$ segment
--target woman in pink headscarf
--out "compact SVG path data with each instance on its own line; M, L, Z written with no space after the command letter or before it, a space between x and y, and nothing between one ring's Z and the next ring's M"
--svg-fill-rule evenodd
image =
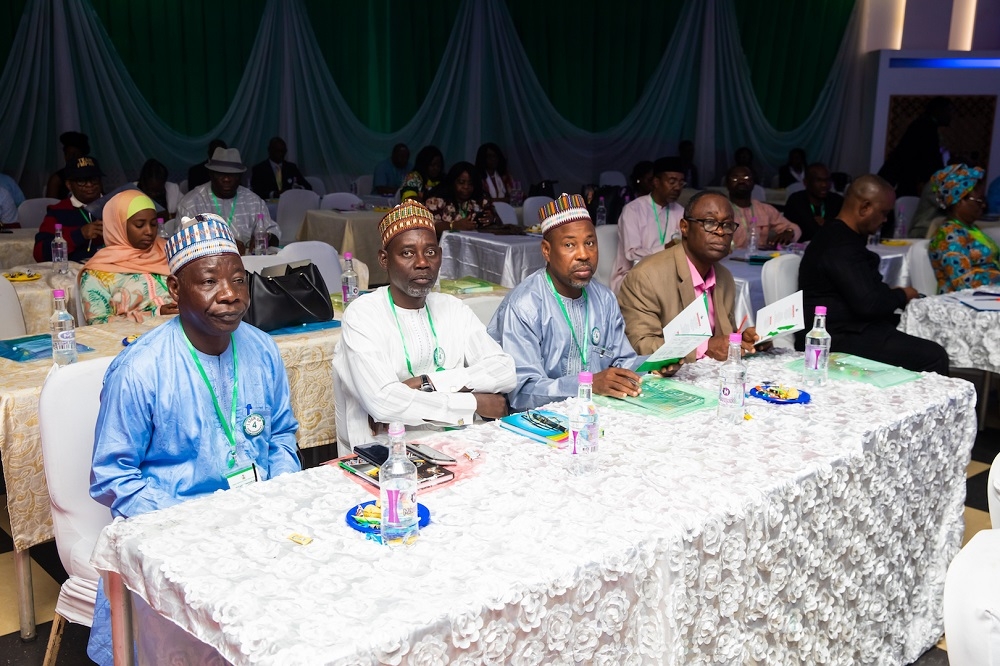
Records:
M81 274L80 288L86 324L106 323L120 318L140 322L148 316L177 314L177 307L170 297L166 284L166 277L170 272L167 263L164 240L158 237L155 205L149 197L137 190L129 190L117 194L108 201L104 209L104 238L106 245L87 262Z

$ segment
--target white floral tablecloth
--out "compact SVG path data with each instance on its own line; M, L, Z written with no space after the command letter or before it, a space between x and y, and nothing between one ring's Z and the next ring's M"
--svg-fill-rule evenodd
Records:
M8 233L0 234L0 269L6 270L11 267L34 262L33 254L37 229L31 229L10 229Z
M909 664L939 639L943 629L941 601L946 567L962 543L966 466L975 434L974 391L970 383L928 374L916 382L882 390L862 384L838 383L817 392L813 404L778 407L753 400L749 410L755 418L736 426L720 425L709 411L668 422L604 408L598 470L587 477L570 474L568 456L488 424L445 435L484 452L477 476L421 496L433 519L409 552L388 552L344 525L345 511L371 496L335 468L323 467L200 499L106 527L93 556L98 569L120 573L128 587L185 630L238 664L768 664ZM751 381L797 379L783 367L794 356L775 354L750 360ZM186 647L143 624L140 632L162 661L183 659ZM707 361L682 368L681 378L713 387L719 363ZM315 539L303 547L286 538L295 531Z
M934 341L943 346L948 353L950 366L954 368L969 368L1000 373L1000 312L980 312L960 303L950 293L911 300L902 314L898 329L904 333ZM982 288L978 291L996 291L1000 294L998 289Z

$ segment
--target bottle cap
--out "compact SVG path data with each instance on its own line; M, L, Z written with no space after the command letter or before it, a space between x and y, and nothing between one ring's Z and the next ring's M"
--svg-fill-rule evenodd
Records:
M730 333L729 340L730 344L742 344L742 334L738 332Z
M55 230L57 231L61 231L63 227L62 228L62 224L57 223L56 225L55 223Z
M405 430L404 425L400 422L392 422L389 426L388 433L390 437L401 436L405 435Z
M353 256L351 252L347 252L343 253L344 260L352 260Z
M593 383L593 373L588 371L581 371L578 375L578 381L581 383Z
M816 306L815 310L815 314L818 315L826 315L827 313L827 308L824 306Z
M65 291L61 289L56 289L54 290L53 291L53 297L56 298L65 298Z

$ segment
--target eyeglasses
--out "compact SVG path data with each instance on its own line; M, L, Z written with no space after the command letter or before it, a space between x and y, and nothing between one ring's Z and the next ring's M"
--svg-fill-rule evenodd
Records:
M963 200L979 205L977 206L985 207L987 203L985 199L977 197L969 196L963 197Z
M525 412L524 416L530 423L543 430L550 430L556 432L563 432L565 429L556 421L539 413L530 411Z
M752 181L752 176L748 175L743 176L733 176L728 179L731 182Z
M684 218L691 222L699 223L707 233L715 233L721 228L724 235L733 235L740 225L734 221L722 221L711 219L700 219Z

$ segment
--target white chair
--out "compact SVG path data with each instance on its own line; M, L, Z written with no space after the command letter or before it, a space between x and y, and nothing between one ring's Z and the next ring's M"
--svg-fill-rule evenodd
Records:
M320 203L321 210L337 210L341 211L360 210L364 208L364 203L359 196L349 192L334 192L323 196Z
M43 198L26 199L18 206L18 221L22 228L39 228L46 214L47 206L55 204L60 200L54 198L42 197Z
M339 293L341 289L341 266L337 250L327 242L313 240L289 243L280 250L277 256L289 263L310 260L318 269L330 293Z
M488 326L504 297L493 295L483 295L463 299L463 303L471 309L484 326Z
M763 264L761 276L765 304L771 304L798 291L798 274L801 256L791 254L777 257L770 260ZM792 335L786 334L775 337L772 341L775 347L790 349L794 348L794 339Z
M925 295L935 295L938 291L938 282L931 263L928 251L929 242L926 238L912 241L907 253L907 261L910 273L910 281L913 288Z
M16 291L11 283L4 278L0 278L0 339L18 337L26 335L26 330L20 303Z
M505 225L518 225L518 221L515 209L508 203L500 201L497 201L492 204L497 215Z
M988 486L987 490L989 511L991 520L991 524L994 529L1000 528L1000 454L993 460L988 478Z
M366 196L372 193L373 189L373 174L366 174L358 177L354 182L356 188L355 191L360 196Z
M618 233L619 229L617 225L603 225L596 228L599 258L595 276L597 281L606 286L610 286L614 266L617 256L619 241Z
M948 653L948 662L954 666L1000 666L1000 529L994 528L977 532L951 562L946 575L943 598L943 610Z
M54 535L60 559L69 577L60 588L44 663L54 665L66 620L91 627L99 577L99 573L90 565L90 557L101 531L112 519L109 508L92 499L89 493L95 428L100 405L100 395L106 370L115 357L103 357L66 366L50 373L43 386L39 401L39 425L44 472L50 500Z
M370 273L368 266L358 258L352 257L352 264L355 271L358 275L358 288L362 291L368 290ZM340 256L340 262L342 271L346 268L346 261L342 254Z
M801 257L793 254L779 256L764 263L762 267L761 278L764 298L767 305L775 302L794 293L798 290L798 274Z
M920 198L915 196L904 196L898 198L896 202L896 215L902 217L905 222L905 228L909 231L913 216L920 202Z
M314 210L320 208L320 195L313 191L302 189L292 189L284 192L279 196L277 212L277 223L281 231L282 243L287 244L295 241L307 210Z
M694 188L686 187L682 189L682 190L676 202L683 207L686 207L691 198L700 190Z
M306 176L305 179L310 185L312 187L312 191L320 197L324 196L326 192L325 184L321 178L314 176Z
M188 179L183 179L178 185L180 193L183 195L187 194L189 192L188 185Z
M627 186L627 181L626 177L622 172L614 170L600 172L599 183L598 183L600 187L609 186L616 186L623 187Z
M270 255L250 255L242 256L241 258L246 271L259 274L265 268L277 265L288 263L287 259L281 258L278 253Z
M539 224L539 209L543 206L553 201L552 197L542 196L534 196L525 199L522 206L523 214L523 225L526 227L531 227Z
M785 188L786 195L790 195L796 192L804 190L806 188L802 182L797 181L790 184Z

